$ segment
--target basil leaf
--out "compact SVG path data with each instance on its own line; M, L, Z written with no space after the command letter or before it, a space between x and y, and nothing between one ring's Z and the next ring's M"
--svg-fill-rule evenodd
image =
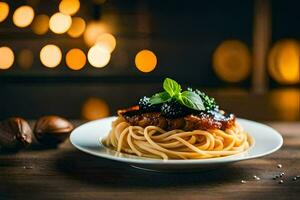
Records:
M158 104L163 103L171 99L170 95L166 92L160 92L162 93L158 93L154 95L150 98L150 103L153 104Z
M179 99L178 100L184 105L192 109L198 110L200 111L205 109L204 105L200 96L194 92L190 91L184 91L181 95Z
M169 78L166 78L163 83L163 87L166 92L172 97L175 95L180 93L182 89L181 88L181 87L176 81Z

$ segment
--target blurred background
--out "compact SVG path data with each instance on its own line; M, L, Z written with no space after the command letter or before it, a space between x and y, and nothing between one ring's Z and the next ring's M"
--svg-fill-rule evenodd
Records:
M117 109L135 104L139 98L161 90L163 78L170 77L185 86L198 87L214 97L221 106L241 117L262 121L280 120L287 121L300 121L300 48L299 44L300 28L299 24L300 14L300 1L292 0L213 0L209 1L177 0L72 0L9 0L0 2L0 119L17 115L29 119L34 119L46 114L57 114L73 119L93 120L115 114Z

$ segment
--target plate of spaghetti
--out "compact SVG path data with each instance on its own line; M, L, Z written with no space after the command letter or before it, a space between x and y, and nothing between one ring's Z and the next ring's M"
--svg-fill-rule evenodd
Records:
M190 88L183 90L177 82L167 77L163 83L163 91L147 97L143 97L138 101L136 105L129 108L118 110L117 116L92 121L82 125L74 130L70 137L71 143L78 149L90 154L104 158L127 163L134 167L153 170L201 169L264 156L274 152L282 146L283 140L281 135L275 130L263 124L248 120L237 118L234 114L226 112L219 107L215 100L199 90Z

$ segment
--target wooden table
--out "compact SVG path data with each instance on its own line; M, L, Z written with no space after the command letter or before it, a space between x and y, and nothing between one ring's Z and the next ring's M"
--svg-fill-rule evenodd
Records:
M268 123L282 133L284 138L284 146L277 152L263 158L240 162L226 167L205 172L189 173L157 173L138 170L123 164L91 156L78 151L67 142L57 149L39 150L27 150L14 155L0 155L0 199L89 199L156 199L225 199L300 199L300 178L296 181L291 180L295 176L300 174L300 123L274 123ZM272 181L272 177L284 171L283 184L279 184L277 179ZM253 179L254 174L262 179L258 181ZM284 166L280 169L276 167L278 163ZM241 184L241 180L247 180L245 184Z

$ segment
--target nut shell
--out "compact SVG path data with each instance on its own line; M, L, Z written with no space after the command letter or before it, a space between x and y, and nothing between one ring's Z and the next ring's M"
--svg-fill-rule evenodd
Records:
M21 118L15 117L5 120L0 122L0 152L15 152L20 150L26 147L32 143L32 131L28 123L28 122Z
M34 133L37 140L40 143L47 146L55 146L65 141L68 137L71 132L74 128L74 127L71 122L70 122L64 118L57 116L52 115L50 116L44 116L38 119L38 120L35 125L34 129Z

